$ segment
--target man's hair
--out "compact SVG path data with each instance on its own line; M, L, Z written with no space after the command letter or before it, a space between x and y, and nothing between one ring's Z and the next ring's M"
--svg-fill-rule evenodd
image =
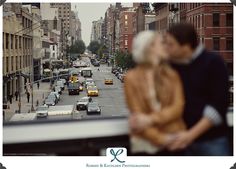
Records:
M172 25L167 32L168 33L174 37L180 45L182 45L189 44L192 49L195 49L197 47L198 43L198 36L196 31L193 25L189 23L177 23Z

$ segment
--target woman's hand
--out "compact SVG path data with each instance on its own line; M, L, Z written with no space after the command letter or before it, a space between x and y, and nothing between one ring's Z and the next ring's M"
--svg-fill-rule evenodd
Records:
M175 137L170 143L167 147L170 151L174 151L184 149L190 145L194 140L194 138L189 131L183 131L185 132L181 132L175 135Z
M140 132L149 126L152 125L152 120L151 116L142 114L134 114L129 117L129 122L131 130L135 132Z

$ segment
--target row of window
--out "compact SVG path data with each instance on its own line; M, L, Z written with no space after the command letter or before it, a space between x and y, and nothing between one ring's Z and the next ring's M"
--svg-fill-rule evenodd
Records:
M29 19L25 17L22 17L22 24L23 28L32 28L32 20Z
M5 41L3 43L3 49L21 49L23 46L23 49L32 49L33 45L32 47L32 39L20 36L7 33L4 33L3 31L3 41L5 37Z
M214 27L218 27L222 26L231 27L233 26L233 14L231 13L227 13L225 14L225 18L222 18L220 17L220 13L213 13L212 16L212 26ZM192 22L193 24L196 28L200 28L205 26L204 23L205 25L204 20L205 22L204 14L200 14L202 15L197 15L191 16L188 18L191 24ZM224 19L225 23L225 25L221 25L221 23L220 25L221 19Z
M189 6L190 11L191 10L198 7L202 5L202 3L190 3Z
M68 15L60 15L59 13L59 18L64 17L65 18L66 17L70 17L69 13Z
M222 18L220 17L220 13L214 13L212 14L213 20L213 26L215 27L219 27L220 26L220 22ZM233 26L233 14L231 13L226 13L226 18L223 18L223 20L226 20L225 25L226 26Z
M64 15L66 13L68 13L69 15L70 11L71 10L66 11L67 10L63 11ZM59 9L59 14L61 14L63 12L60 10Z
M31 63L32 56L28 55L24 55L26 56L18 56L4 57L5 60L6 58L6 64L5 62L6 69L6 73L8 73L10 71L14 71L14 67L15 65L15 69L18 70L23 68L28 67L32 64Z
M213 44L213 50L219 51L217 50L223 50L221 48L220 37L214 37L212 38ZM233 41L232 37L226 37L225 51L226 50L233 50Z

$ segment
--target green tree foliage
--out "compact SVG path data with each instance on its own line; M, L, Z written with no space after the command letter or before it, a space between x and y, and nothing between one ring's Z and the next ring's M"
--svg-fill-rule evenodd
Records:
M74 46L73 44L70 48L70 53L74 53L83 54L85 52L86 48L85 43L81 40L77 40L79 41L75 41Z
M104 54L107 50L107 47L104 45L100 46L101 47L97 50L99 51L97 52L100 58L103 58Z
M98 54L98 51L101 46L101 44L97 41L91 41L88 47L88 51L89 49L92 53L97 54Z
M134 60L133 62L132 55L129 53L123 52L121 51L120 53L120 51L116 53L115 57L115 61L116 65L124 69L126 69L133 68L135 65Z

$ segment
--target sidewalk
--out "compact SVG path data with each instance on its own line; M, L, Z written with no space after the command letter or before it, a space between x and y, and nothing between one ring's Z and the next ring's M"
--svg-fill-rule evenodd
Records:
M40 85L39 89L37 88L37 84L34 84L33 88L34 90L33 97L34 105L34 109L38 108L36 106L36 104L38 99L39 105L42 105L45 98L49 93L50 91L50 83L41 82ZM19 97L17 102L15 99L15 97L14 96L12 104L10 104L10 109L6 109L5 112L5 120L8 121L9 121L12 116L14 115L16 110L19 110L18 104L19 102ZM21 113L28 113L30 111L31 113L31 107L32 97L30 96L29 104L27 101L27 95L24 93L22 93L21 96Z

